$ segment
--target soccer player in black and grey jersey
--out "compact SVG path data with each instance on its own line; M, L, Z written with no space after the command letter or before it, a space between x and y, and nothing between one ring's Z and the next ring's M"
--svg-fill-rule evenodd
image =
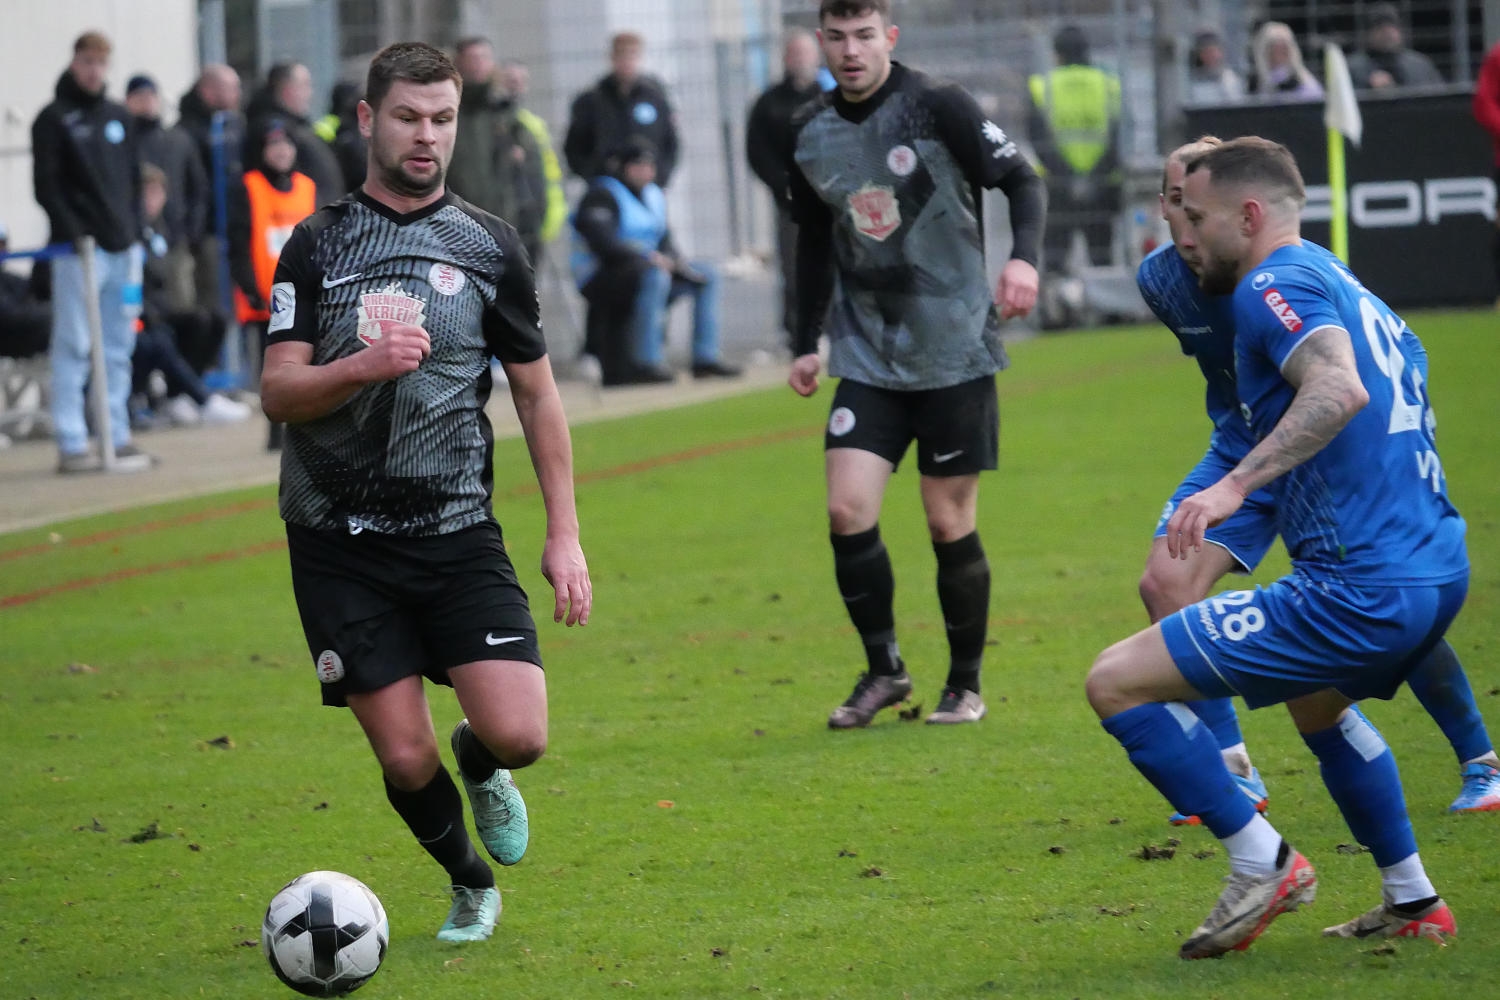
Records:
M287 423L280 493L297 604L327 705L348 705L363 729L383 771L388 799L419 841L447 872L454 901L438 938L468 942L490 936L501 906L492 871L467 837L461 796L441 761L422 679L452 686L467 717L454 729L451 742L483 843L502 865L519 862L529 840L525 805L508 772L538 760L547 741L546 691L535 626L492 513L492 434L483 410L491 389L490 356L503 362L548 516L541 571L556 591L553 620L586 625L593 599L575 511L570 437L542 337L533 271L514 228L445 191L444 178L455 140L461 78L445 55L424 43L399 43L379 52L371 65L357 121L370 146L364 187L307 218L291 233L276 270L261 393L266 416Z
M800 226L798 250L799 313L789 383L802 396L818 388L820 334L830 337L829 372L840 378L825 437L829 517L837 583L869 661L849 698L829 715L830 728L864 727L880 709L904 700L913 688L897 647L892 606L894 574L877 526L886 484L912 441L917 443L921 493L937 561L937 587L952 658L943 693L927 723L969 723L985 716L979 677L989 609L990 570L975 526L979 472L997 468L999 419L994 374L1008 365L999 323L1032 310L1038 289L1036 266L1045 209L1044 186L1020 151L960 87L935 81L890 59L899 31L891 22L889 0L824 0L820 8L820 43L838 89L799 111L791 177L792 211ZM981 194L996 187L1008 197L1014 246L992 295L984 262Z

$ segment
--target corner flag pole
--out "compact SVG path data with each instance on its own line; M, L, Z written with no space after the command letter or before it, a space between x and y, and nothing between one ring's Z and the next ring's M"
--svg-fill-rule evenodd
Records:
M1325 102L1324 121L1327 132L1328 181L1330 192L1330 250L1343 261L1348 262L1348 214L1344 140L1346 136L1358 149L1362 138L1362 117L1355 95L1347 63L1341 50L1336 44L1328 43L1324 50L1325 84Z

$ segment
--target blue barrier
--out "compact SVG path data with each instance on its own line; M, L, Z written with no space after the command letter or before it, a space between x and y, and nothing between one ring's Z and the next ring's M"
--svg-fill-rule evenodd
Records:
M0 253L0 263L13 259L31 259L39 261L49 260L55 257L74 253L73 245L69 243L55 243L32 250L10 251Z

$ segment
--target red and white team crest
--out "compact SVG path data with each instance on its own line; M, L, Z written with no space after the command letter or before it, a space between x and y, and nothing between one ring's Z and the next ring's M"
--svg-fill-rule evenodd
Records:
M917 156L914 150L905 144L901 144L894 147L889 151L886 162L888 169L895 175L899 177L908 177L917 167Z
M345 675L345 669L341 658L337 652L331 649L325 649L319 655L316 662L316 670L320 681L325 684L342 680Z
M1286 301L1278 290L1273 287L1266 290L1263 295L1264 301L1281 322L1289 331L1294 333L1299 331L1303 325L1302 319Z
M359 339L368 346L382 338L382 322L399 323L421 326L425 318L425 301L406 293L399 281L393 281L379 290L362 293L357 307L358 323L356 333Z
M466 279L463 271L454 265L443 262L438 262L433 264L429 272L428 281L433 290L445 296L454 295L464 287Z
M874 240L883 242L901 226L900 208L893 187L867 184L849 196L848 202L850 215L858 231Z
M832 411L828 426L829 432L832 436L841 437L852 431L856 423L856 417L848 407L838 407Z

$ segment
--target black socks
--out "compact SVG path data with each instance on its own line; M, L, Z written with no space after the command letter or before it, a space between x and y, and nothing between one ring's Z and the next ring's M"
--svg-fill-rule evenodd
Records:
M414 792L401 791L386 779L385 786L388 800L422 846L447 872L452 884L475 889L490 888L495 884L492 870L475 851L464 823L462 798L447 769L441 766L427 786Z
M876 526L866 531L850 535L830 534L837 583L852 622L864 644L870 673L888 675L900 673L903 669L895 637L893 611L894 580L889 556Z
M937 591L947 630L951 658L947 687L980 693L980 669L986 637L990 598L991 574L977 531L951 542L934 542L933 547L937 560Z

